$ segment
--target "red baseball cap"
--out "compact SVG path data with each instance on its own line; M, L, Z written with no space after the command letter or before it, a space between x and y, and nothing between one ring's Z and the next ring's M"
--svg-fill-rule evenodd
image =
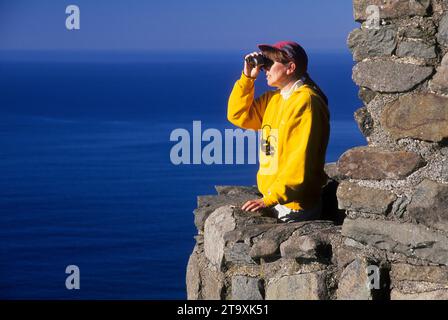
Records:
M302 67L304 72L306 72L308 64L308 57L305 51L302 46L295 42L291 41L281 41L273 45L265 44L261 44L257 47L262 51L282 51L289 58L301 67Z

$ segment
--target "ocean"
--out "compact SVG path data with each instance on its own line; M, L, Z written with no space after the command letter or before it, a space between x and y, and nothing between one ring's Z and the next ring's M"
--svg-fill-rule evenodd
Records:
M0 60L0 299L186 299L185 275L188 258L194 246L195 227L193 213L198 195L215 194L214 185L255 185L256 165L172 165L169 152L175 143L170 141L170 134L174 129L183 128L191 132L193 121L201 121L203 129L214 128L221 130L234 128L226 119L227 99L234 83L241 74L243 52L178 53L74 52L1 52ZM353 113L362 105L357 96L357 89L351 79L352 58L348 51L339 53L310 52L310 74L329 96L331 117L331 135L326 162L334 162L349 148L367 144L353 119ZM66 289L67 265L76 265L80 272L80 290ZM263 74L256 84L258 94L267 89Z

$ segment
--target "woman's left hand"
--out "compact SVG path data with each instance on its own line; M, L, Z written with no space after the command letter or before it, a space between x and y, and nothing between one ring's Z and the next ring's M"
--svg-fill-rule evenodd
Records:
M251 200L247 202L242 206L242 210L245 211L255 212L256 211L261 209L266 208L266 206L263 200L264 199L257 199L255 200Z

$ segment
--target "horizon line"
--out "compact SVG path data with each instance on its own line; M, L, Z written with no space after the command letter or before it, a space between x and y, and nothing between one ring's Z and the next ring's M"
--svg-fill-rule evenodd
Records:
M244 49L218 49L214 48L192 49L140 49L136 48L116 49L111 48L95 49L80 49L58 48L33 49L15 48L0 48L0 53L4 53L21 52L25 53L38 52L51 52L74 53L206 53L211 52L224 53L249 52L254 49L242 48ZM349 47L339 48L311 48L306 50L307 52L318 53L338 53L349 52Z

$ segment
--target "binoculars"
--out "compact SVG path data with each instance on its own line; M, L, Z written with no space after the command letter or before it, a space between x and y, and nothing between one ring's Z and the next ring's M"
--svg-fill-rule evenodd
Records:
M262 54L261 53L254 56L248 56L250 57L246 58L246 62L253 68L255 68L259 66L261 66L262 69L269 69L274 63L274 61L273 61Z

